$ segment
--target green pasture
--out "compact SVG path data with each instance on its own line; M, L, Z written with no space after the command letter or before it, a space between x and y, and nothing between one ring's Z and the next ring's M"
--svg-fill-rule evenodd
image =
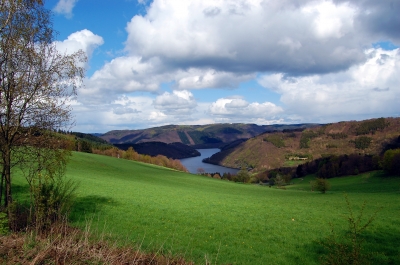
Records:
M301 179L297 179L285 190L256 185L240 184L183 173L151 165L103 156L83 153L74 153L68 167L67 176L79 182L77 200L71 215L72 223L83 228L90 223L91 230L116 242L135 245L146 251L182 256L199 264L205 264L207 260L214 264L318 264L320 257L325 251L319 242L330 234L330 223L334 224L336 231L341 232L347 227L348 212L344 196L346 192L355 214L359 212L362 205L366 201L364 217L367 218L379 210L375 220L364 234L366 252L374 253L373 264L400 264L400 178L385 178L378 172L355 176L331 179L332 190L325 194L310 191L311 176ZM16 177L15 191L22 191L25 185L23 179Z

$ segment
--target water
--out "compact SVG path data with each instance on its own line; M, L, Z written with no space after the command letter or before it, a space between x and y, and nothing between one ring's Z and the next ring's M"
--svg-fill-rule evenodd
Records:
M220 151L220 149L216 148L212 148L214 149L197 149L201 154L201 156L189 158L181 159L180 158L180 162L188 169L190 173L196 174L198 173L198 169L201 168L207 173L212 173L219 172L220 174L227 173L236 174L239 170L211 164L205 163L201 161L205 158L211 157L214 154Z

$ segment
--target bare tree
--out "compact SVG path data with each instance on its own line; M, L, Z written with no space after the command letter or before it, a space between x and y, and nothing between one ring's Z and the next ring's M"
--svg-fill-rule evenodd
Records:
M35 160L35 165L38 171L42 170L44 166L37 163L41 154L40 150L60 150L60 139L55 138L53 131L71 126L71 110L69 102L76 94L77 88L82 85L84 74L83 66L86 61L86 55L81 51L71 54L63 54L57 51L54 41L55 33L52 26L50 11L45 9L41 0L0 0L0 149L2 172L0 191L0 201L4 196L4 206L7 207L12 201L12 183L11 168L20 163L27 163L29 159ZM29 155L30 150L36 150ZM32 154L37 154L33 159Z

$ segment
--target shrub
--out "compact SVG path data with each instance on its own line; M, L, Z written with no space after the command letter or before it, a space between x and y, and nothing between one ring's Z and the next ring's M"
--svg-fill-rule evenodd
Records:
M284 177L279 174L278 173L275 179L274 184L279 188L281 188L285 186L286 185L286 181Z
M331 186L327 179L319 178L316 179L316 180L311 183L312 187L312 190L316 190L321 192L322 193L326 193L326 191L330 189Z
M348 222L348 229L343 233L339 235L335 232L333 224L331 224L331 233L329 237L320 242L324 247L326 249L327 253L321 257L321 263L328 265L346 265L350 264L359 265L365 265L370 264L371 253L364 253L363 248L363 244L364 240L361 235L363 233L376 217L378 210L371 217L364 221L363 214L366 205L365 201L362 206L359 215L355 216L347 196L345 196L347 207L350 215L346 218Z
M56 222L62 220L69 211L74 199L74 194L77 188L77 184L71 180L65 180L63 177L51 178L47 176L39 176L34 181L31 186L33 199L32 205L33 209L31 216L32 220L35 224L38 230L46 229Z
M250 176L246 169L241 169L234 178L234 181L237 182L241 182L245 183L249 182L250 178Z
M382 166L385 172L389 174L400 176L400 149L395 149L397 150L387 150L384 154L383 160L382 162Z
M0 212L0 235L2 235L7 234L9 230L8 227L8 223L9 225L8 221L7 214L3 212Z

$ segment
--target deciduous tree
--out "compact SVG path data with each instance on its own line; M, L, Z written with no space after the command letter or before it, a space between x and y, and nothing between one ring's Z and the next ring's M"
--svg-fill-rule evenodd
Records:
M28 163L33 158L36 171L51 170L46 168L47 163L43 164L36 162L44 160L37 158L41 156L40 150L46 150L46 156L49 156L48 150L58 151L62 144L62 139L55 137L53 132L71 126L71 115L70 100L76 93L77 88L81 85L84 74L83 66L86 60L85 54L81 51L72 54L60 53L54 43L55 34L51 21L51 13L43 7L43 1L37 0L1 0L0 5L0 150L2 173L2 189L4 197L4 206L7 207L12 201L11 182L12 184L11 168L19 163ZM34 150L29 156L25 154Z

